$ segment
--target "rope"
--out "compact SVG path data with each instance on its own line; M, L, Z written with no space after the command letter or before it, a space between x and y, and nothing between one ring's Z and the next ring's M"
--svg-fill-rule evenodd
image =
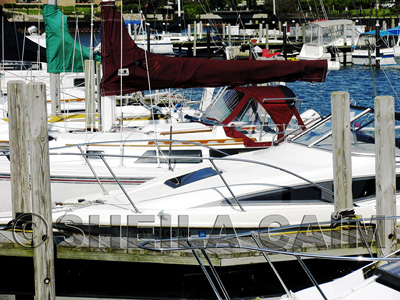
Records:
M398 94L397 95L396 91L388 77L384 69L385 68L381 68L385 76L388 81L388 82L390 85L396 97L400 104L400 100Z

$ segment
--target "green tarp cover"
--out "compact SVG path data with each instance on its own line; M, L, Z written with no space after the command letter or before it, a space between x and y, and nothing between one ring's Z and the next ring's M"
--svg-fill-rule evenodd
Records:
M84 61L90 58L90 50L79 43L70 35L68 28L66 16L58 9L57 5L44 5L43 13L46 36L46 41L47 69L48 73L79 72L84 72ZM101 57L95 53L92 58L96 61L100 61Z

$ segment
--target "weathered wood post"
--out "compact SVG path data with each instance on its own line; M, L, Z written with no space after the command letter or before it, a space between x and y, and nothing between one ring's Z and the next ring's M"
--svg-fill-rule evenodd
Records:
M54 253L51 206L50 176L49 153L47 124L46 93L46 87L44 83L34 82L28 84L27 94L29 99L28 104L28 116L30 121L29 132L30 159L31 171L32 206L34 261L35 289L35 298L39 300L44 299L55 299L55 284Z
M380 48L381 44L380 35L380 26L378 22L376 25L375 31L376 29L376 52L375 56L376 64L376 68L380 69Z
M50 78L50 85L51 105L51 114L56 115L60 114L61 110L60 88L60 74L58 73L51 73L49 74Z
M96 80L97 87L97 98L98 116L98 126L100 131L102 131L103 130L102 125L102 104L101 97L102 99L101 92L101 64L100 62L96 62L96 74L97 82Z
M208 23L206 24L207 38L206 36L207 40L207 58L210 59L211 57L210 42L210 24Z
M85 60L85 101L86 121L86 125L85 125L87 130L93 131L95 124L95 78L94 74L95 66L95 60Z
M137 24L134 24L134 41L136 41L137 40L137 36L138 26Z
M350 98L348 92L333 92L331 98L332 122L333 159L334 196L334 206L335 214L353 209L352 188L351 151L350 134Z
M194 33L193 48L193 57L196 57L196 49L197 33L197 25L195 21L194 22Z
M200 40L202 37L203 39L203 25L202 21L199 21L199 28L198 32Z
M29 213L32 211L29 182L29 168L28 145L27 108L27 101L26 86L23 81L10 81L7 85L7 92L9 108L9 135L10 153L11 191L13 218L15 218L22 213Z
M283 55L286 61L287 59L287 23L285 22L282 27L283 37L282 36L283 42Z
M147 39L147 50L149 53L151 49L150 45L151 41L149 40L151 40L150 33L150 24L146 23Z
M374 101L375 113L375 136L376 158L376 200L377 216L384 218L378 220L377 224L378 240L380 242L381 248L378 247L378 255L383 256L387 255L397 248L396 239L396 219L385 219L392 216L396 216L396 191L395 134L394 109L394 98L391 96L377 96Z

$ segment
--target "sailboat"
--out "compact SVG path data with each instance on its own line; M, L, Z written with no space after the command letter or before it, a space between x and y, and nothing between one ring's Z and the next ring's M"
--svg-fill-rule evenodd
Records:
M39 35L35 26L28 27L29 35L25 37L20 33L16 32L10 23L5 19L3 20L5 33L4 40L9 41L5 44L4 53L4 59L12 59L16 61L8 61L2 64L4 75L1 81L2 91L4 98L1 109L1 115L7 122L8 112L8 105L6 101L7 93L7 82L14 80L21 80L27 82L44 82L47 87L47 93L48 113L52 113L51 105L52 97L53 96L49 88L50 84L49 73L61 73L60 100L61 106L58 113L64 119L70 116L84 111L84 103L85 97L84 86L83 61L89 58L89 50L78 43L71 37L68 30L67 19L58 9L56 5L45 5L44 10L44 18L46 31L46 35ZM97 56L98 61L101 58ZM16 56L19 52L20 56ZM49 121L53 120L51 117Z
M110 108L103 113L114 116L116 97L148 89L150 84L151 89L230 86L202 118L194 119L190 122L160 125L150 124L145 126L125 128L118 123L111 123L101 131L51 132L50 151L50 163L53 201L61 202L70 197L93 191L109 191L122 188L120 184L138 184L165 173L174 173L177 169L187 165L201 163L204 157L216 155L220 156L272 146L284 140L289 132L295 133L303 130L320 116L312 111L305 122L301 117L296 107L297 100L294 93L286 86L239 87L244 84L299 80L320 82L325 80L327 65L324 61L291 62L287 61L257 61L253 62L219 61L205 59L168 57L151 53L139 48L131 38L122 19L113 2L104 2L102 6L102 41L108 41L102 49L102 75L101 88L103 107ZM0 158L4 191L9 191L9 160L4 156ZM62 156L62 152L69 152L69 156ZM165 156L177 156L169 158Z

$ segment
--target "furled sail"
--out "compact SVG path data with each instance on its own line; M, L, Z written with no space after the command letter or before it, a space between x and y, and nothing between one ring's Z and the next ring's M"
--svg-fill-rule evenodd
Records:
M102 44L101 51L103 76L101 84L101 92L103 96L117 95L150 89L205 87L232 86L279 81L291 82L297 80L321 82L325 80L327 68L327 60L311 61L232 61L170 57L150 53L138 47L132 39L128 32L120 13L116 8L113 1L102 3L101 27L102 31ZM123 25L121 38L121 21Z
M2 6L0 6L0 10L2 19L0 22L0 32L2 36L0 39L0 59L9 60L22 61L35 61L46 62L46 49L40 46L36 43L32 41L25 37L22 33L18 32L14 24L10 23L4 15ZM6 41L3 45L3 40ZM4 48L4 54L2 53Z
M84 61L90 58L90 50L74 40L74 39L70 34L68 28L67 19L65 15L58 9L57 5L52 5L46 4L43 9L43 13L46 35L47 69L48 73L77 72L83 72L84 68ZM100 62L100 56L94 53L93 59Z

